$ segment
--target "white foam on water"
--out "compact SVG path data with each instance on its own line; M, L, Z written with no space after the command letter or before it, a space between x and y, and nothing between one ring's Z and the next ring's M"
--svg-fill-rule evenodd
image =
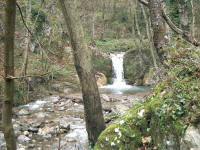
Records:
M104 86L101 88L112 89L117 89L115 90L120 89L118 90L123 89L124 89L124 90L132 88L132 86L131 85L127 85L124 79L124 75L123 62L124 54L126 53L120 53L116 54L111 54L110 56L112 60L113 72L114 73L113 84Z

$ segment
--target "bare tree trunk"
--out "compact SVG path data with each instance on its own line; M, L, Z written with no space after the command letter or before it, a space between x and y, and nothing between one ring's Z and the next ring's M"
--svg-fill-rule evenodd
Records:
M95 16L93 11L92 17L91 30L91 40L94 41L95 33Z
M166 64L166 60L164 51L163 50L164 45L165 47L166 41L165 36L166 34L165 23L162 16L162 11L161 4L160 0L150 0L149 2L149 6L151 22L152 27L153 31L153 39L155 48L160 59L162 64Z
M102 29L100 39L101 40L103 41L104 39L105 25L105 9L106 5L104 1L102 1L103 5L102 16Z
M24 62L22 67L22 71L21 72L22 76L26 76L28 64L28 54L29 50L30 38L29 32L27 30L26 37L25 41L26 45L24 53ZM26 10L27 8L26 12L27 20L30 21L31 13L31 0L28 0L27 2L27 6Z
M195 31L196 17L195 10L194 1L193 0L189 1L191 2L192 12L192 27L191 34L192 32L192 37L195 38Z
M142 3L141 5L140 3L140 5L142 9L145 21L146 25L146 30L148 39L150 44L150 48L153 60L154 64L154 67L157 69L158 68L155 55L154 52L154 46L152 40L152 36L151 35L149 23L148 18L146 14L145 10Z
M141 34L138 22L137 13L136 6L137 8L137 1L135 1L134 11L135 21L137 32L138 36L141 37Z
M79 18L77 12L77 1L75 0L59 0L59 1L61 8L67 27L70 37L71 45L72 45L75 62L75 66L81 83L84 105L86 124L86 128L88 133L88 137L91 144L93 145L96 143L97 139L100 134L105 128L105 124L103 116L102 109L99 92L98 89L91 60L91 52L87 45L84 35L83 29Z
M187 10L187 2L184 0L179 0L179 6L178 4L179 8L179 13L180 21L181 29L182 29L189 32L189 22Z
M8 0L6 1L5 14L5 23L4 46L5 46L4 53L4 61L5 81L5 88L4 92L3 109L3 113L2 117L3 123L3 129L4 135L6 142L7 150L16 150L16 139L12 123L12 110L14 95L14 80L12 79L8 79L5 77L10 76L14 76L14 40L15 28L16 8L16 0Z

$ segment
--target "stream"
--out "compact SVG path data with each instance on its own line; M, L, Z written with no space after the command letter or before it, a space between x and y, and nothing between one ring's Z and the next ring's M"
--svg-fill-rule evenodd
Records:
M56 150L60 147L63 150L89 150L87 133L85 127L83 102L81 93L75 93L64 96L56 95L40 99L26 105L18 107L13 109L14 114L13 121L14 128L17 139L18 149L16 150ZM123 54L119 54L111 55L111 59L113 60L113 69L114 75L112 84L100 88L101 99L105 121L107 125L108 125L114 121L137 101L143 102L150 91L150 89L146 87L140 87L128 85L126 83L123 76ZM6 150L5 146L5 142L2 131L0 131L0 150Z

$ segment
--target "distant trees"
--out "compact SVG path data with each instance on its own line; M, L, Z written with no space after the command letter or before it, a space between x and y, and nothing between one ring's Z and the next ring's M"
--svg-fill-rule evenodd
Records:
M148 1L144 0L140 0L138 1L149 8L149 10L152 28L153 30L153 39L156 50L161 61L161 63L165 64L165 51L164 53L163 48L168 42L168 35L165 23L166 22L173 31L178 34L182 35L183 38L188 42L196 46L199 46L200 44L200 43L196 41L194 37L190 36L188 30L189 32L189 25L187 11L187 6L185 1L183 0L179 0L179 14L180 18L181 26L182 29L178 28L171 20L168 16L166 12L165 6L165 2L162 0L152 0ZM194 12L193 15L194 17Z
M80 20L77 10L77 1L75 0L59 0L60 5L67 27L68 32L70 37L71 44L75 61L75 66L81 83L82 89L83 98L85 114L86 124L86 128L88 133L88 137L91 144L94 145L99 135L105 128L105 124L103 116L102 109L99 92L98 89L96 81L92 63L91 62L91 52L88 48L84 35L84 33Z
M7 77L12 76L14 76L14 42L15 26L16 6L16 0L8 0L6 1L5 10L5 24L4 43L4 65L5 79L4 77L5 82L5 86L3 104L3 109L2 113L3 127L4 136L6 141L7 150L16 150L16 139L12 123L12 110L14 95L14 80L12 79L7 78Z

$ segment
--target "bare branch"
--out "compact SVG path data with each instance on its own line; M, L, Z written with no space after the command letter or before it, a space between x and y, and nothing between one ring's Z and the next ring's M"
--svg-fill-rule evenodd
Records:
M24 19L24 17L21 9L18 3L16 3L17 8L19 9L20 15L22 19L23 23L25 27L29 33L37 42L39 46L42 51L46 56L49 61L53 62L54 61L50 59L44 49L45 49L41 42L37 39L38 38L34 36L34 35L28 27ZM56 54L54 53L49 50L48 51L54 55Z
M41 77L46 76L53 73L57 72L63 69L65 66L62 66L61 68L54 71L47 72L43 74L33 75L29 75L17 77L11 76L7 76L6 79L12 79L10 80L17 79L22 79L30 77ZM4 76L3 75L3 77L4 77Z
M149 2L148 2L145 0L138 0L138 1L147 7L149 7Z
M188 42L194 45L195 46L200 46L200 42L197 42L196 39L188 35L190 34L186 31L184 31L177 27L171 20L167 15L165 11L162 9L162 14L164 19L171 29L178 34L182 35L183 38Z

